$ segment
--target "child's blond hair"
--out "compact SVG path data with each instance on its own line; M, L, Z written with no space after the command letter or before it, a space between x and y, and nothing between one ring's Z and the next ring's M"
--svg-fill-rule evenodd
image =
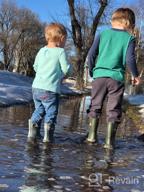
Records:
M112 15L112 17L111 21L112 25L116 22L118 22L122 24L124 28L128 29L129 30L133 30L135 26L135 15L133 11L129 8L120 8L116 10Z
M62 39L65 38L66 38L67 34L66 28L64 27L65 26L59 23L51 23L45 27L45 37L47 42L52 41L50 42L55 42L57 44L61 43Z

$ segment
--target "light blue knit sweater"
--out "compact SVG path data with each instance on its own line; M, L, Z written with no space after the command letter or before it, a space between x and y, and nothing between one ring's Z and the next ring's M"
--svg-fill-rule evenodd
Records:
M71 73L71 66L72 65L68 64L65 52L63 48L56 47L52 48L49 48L45 46L46 47L41 48L37 54L35 59L34 66L33 66L36 73L32 86L33 88L37 88L46 90L58 93L60 93L60 85L62 77Z

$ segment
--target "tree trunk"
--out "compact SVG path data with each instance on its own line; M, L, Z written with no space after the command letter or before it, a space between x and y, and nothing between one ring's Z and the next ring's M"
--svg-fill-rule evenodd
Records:
M101 17L107 5L107 0L99 0L100 6L98 10L93 19L89 36L89 41L88 39L86 46L83 40L84 39L86 38L82 31L85 26L82 25L76 13L75 5L74 7L75 1L73 0L67 0L69 8L70 18L71 18L72 36L73 40L76 50L76 58L77 56L76 69L77 74L76 83L76 87L81 90L84 88L84 67L87 54L93 42L96 30L99 23Z
M84 86L84 71L86 56L87 55L83 53L81 48L78 48L76 49L77 53L77 59L76 66L76 70L78 73L76 77L76 86L79 90L83 90Z

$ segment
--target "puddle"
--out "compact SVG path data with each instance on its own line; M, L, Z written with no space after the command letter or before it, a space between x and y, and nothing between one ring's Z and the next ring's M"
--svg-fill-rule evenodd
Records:
M21 106L16 106L0 109L0 191L10 192L14 192L18 191L23 192L62 192L73 191L78 192L82 191L87 192L98 191L105 192L140 192L144 191L144 155L143 151L144 143L137 140L135 136L138 132L138 126L128 117L124 115L123 120L117 134L116 145L116 149L113 154L103 149L103 144L105 136L106 124L105 112L100 120L99 131L99 145L89 145L84 142L88 126L88 120L86 112L90 102L90 97L83 97L81 98L76 98L62 99L60 105L58 118L55 135L55 140L53 144L45 145L40 141L36 144L32 146L27 145L27 135L28 131L27 122L33 110L33 105ZM43 136L43 128L41 132Z

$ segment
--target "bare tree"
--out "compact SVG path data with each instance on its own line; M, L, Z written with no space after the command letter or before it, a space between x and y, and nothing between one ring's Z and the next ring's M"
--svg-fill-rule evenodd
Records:
M31 10L24 8L18 8L14 2L13 0L5 1L3 0L0 6L0 48L1 60L0 64L2 69L2 66L4 70L8 70L17 72L27 74L31 73L32 66L36 52L44 43L43 31L44 29L44 24L40 22L38 18Z
M16 45L17 42L19 38L20 34L19 35L18 37L14 36L15 26L16 28L16 22L17 12L18 10L15 4L11 3L6 3L8 2L3 1L0 8L0 52L3 58L3 61L1 61L1 65L2 63L5 70L6 69L7 70L12 59L13 50Z
M75 48L76 48L76 55L77 59L76 64L76 69L78 74L77 77L77 86L79 89L83 89L84 84L83 80L84 70L84 65L87 55L88 52L93 42L98 25L106 7L108 3L108 1L106 0L99 0L97 3L98 6L99 4L99 8L97 5L97 9L96 13L93 13L91 2L90 0L88 1L89 5L89 9L88 10L87 5L77 4L77 6L74 4L76 4L74 0L67 0L68 3L70 16L71 20L72 36ZM77 1L78 3L81 1Z
M137 23L137 27L135 31L136 41L137 39L136 44L136 49L137 61L140 72L140 75L143 76L144 70L144 60L143 62L144 54L143 52L144 48L144 26L143 22L144 18L144 4L142 4L140 0L138 0L137 4L138 6L136 10L135 6L133 9L135 10Z
M18 31L22 31L21 36L15 50L14 55L15 62L13 71L20 72L18 73L23 73L26 75L30 75L32 72L32 63L33 65L35 55L38 50L44 43L44 37L43 32L44 28L44 24L41 24L37 18L35 14L33 14L30 10L26 9L21 9L19 15L19 19L20 23L18 27Z
M144 4L141 3L141 0L138 0L136 4L138 6L132 5L131 4L131 8L134 10L136 17L136 26L133 32L133 34L136 38L136 58L138 67L140 74L140 76L142 76L144 72L144 60L143 62L144 54L144 26L143 22L144 18L144 11L143 13L144 8Z

